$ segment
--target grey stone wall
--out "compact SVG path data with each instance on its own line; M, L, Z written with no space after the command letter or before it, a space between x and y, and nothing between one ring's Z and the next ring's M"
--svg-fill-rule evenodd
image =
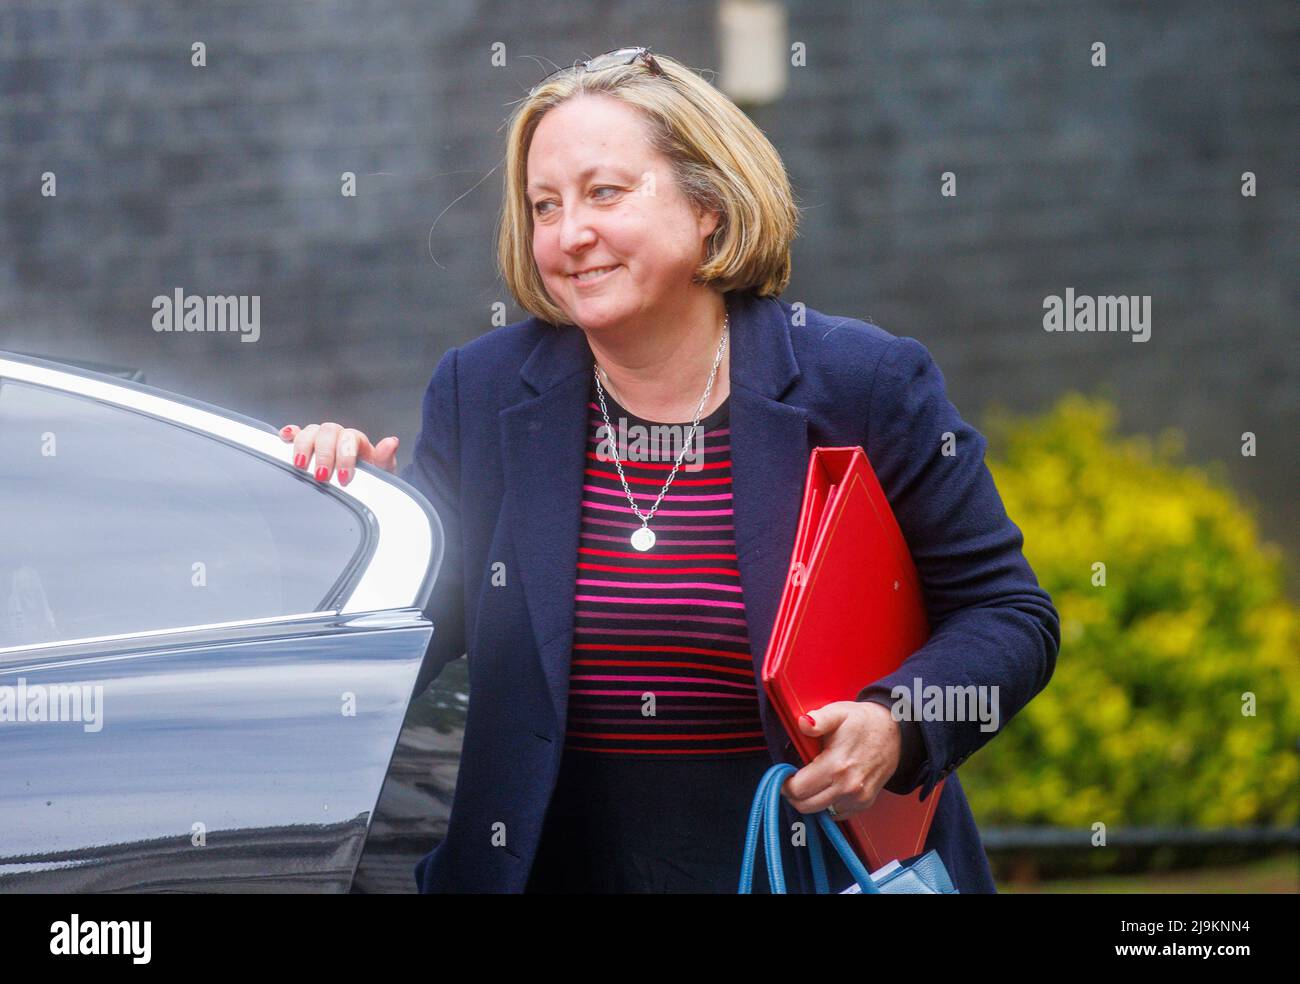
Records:
M492 236L500 195L501 126L513 101L550 66L626 43L648 43L702 70L719 67L714 3L521 3L424 0L164 4L101 0L12 0L0 11L0 347L141 367L149 382L278 423L332 419L402 438L404 463L416 442L421 392L441 352L488 329L493 302L512 304L493 267ZM781 100L750 110L783 155L805 210L788 300L871 321L930 346L964 415L975 420L995 401L1021 411L1042 409L1067 388L1110 394L1128 431L1184 428L1193 460L1223 459L1235 485L1258 501L1265 532L1300 554L1294 499L1300 476L1294 438L1300 418L1296 333L1297 69L1300 10L1294 2L841 2L788 2L788 41L807 45L807 67L794 67ZM1151 295L1152 338L1045 333L1042 299L1070 287L1081 293ZM153 332L150 300L180 287L194 294L260 295L262 338ZM340 172L358 174L358 197L340 196ZM1258 457L1240 457L1240 434L1258 434ZM1107 67L1090 66L1092 42L1107 43ZM192 42L207 44L207 67L190 66ZM42 172L57 174L57 197L40 196ZM1258 196L1241 196L1241 173L1257 174ZM957 196L939 194L943 171L957 175ZM491 64L495 42L506 45L506 67Z

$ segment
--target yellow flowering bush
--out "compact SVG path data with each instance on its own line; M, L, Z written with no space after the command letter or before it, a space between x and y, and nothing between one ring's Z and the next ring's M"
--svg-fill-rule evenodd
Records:
M1221 475L1182 463L1182 437L1174 431L1153 440L1115 435L1115 410L1106 402L1070 394L1045 416L1023 419L996 412L987 423L988 465L1010 516L1024 534L1026 557L1061 614L1062 643L1053 680L960 773L976 816L983 825L1051 824L1085 829L1100 820L1110 827L1168 825L1208 827L1295 824L1299 818L1300 615L1284 594L1283 561L1277 546L1260 542L1253 520Z

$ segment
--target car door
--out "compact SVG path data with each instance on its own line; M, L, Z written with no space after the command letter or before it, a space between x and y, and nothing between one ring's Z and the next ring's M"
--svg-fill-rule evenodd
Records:
M0 856L0 891L348 891L433 628L424 615L442 556L442 529L426 500L402 480L363 465L347 487L320 483L291 466L291 448L266 424L128 381L0 351Z

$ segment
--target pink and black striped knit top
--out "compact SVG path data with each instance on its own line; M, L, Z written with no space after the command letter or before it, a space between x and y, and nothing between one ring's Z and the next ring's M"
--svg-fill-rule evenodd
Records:
M628 413L604 392L614 434L607 434L593 382L589 403L589 429L582 497L566 749L622 759L691 760L747 756L765 751L734 539L728 400L700 423L699 430L650 525L657 541L646 553L633 548L629 538L642 524L630 508L608 447L615 440L628 484L643 514L652 508L691 426L655 424Z

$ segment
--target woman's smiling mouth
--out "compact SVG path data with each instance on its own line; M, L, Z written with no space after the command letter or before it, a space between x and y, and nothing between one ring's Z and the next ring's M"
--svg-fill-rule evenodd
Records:
M598 282L604 279L611 273L618 269L620 265L598 268L575 275L570 275L570 279L575 282L581 284L586 284Z

